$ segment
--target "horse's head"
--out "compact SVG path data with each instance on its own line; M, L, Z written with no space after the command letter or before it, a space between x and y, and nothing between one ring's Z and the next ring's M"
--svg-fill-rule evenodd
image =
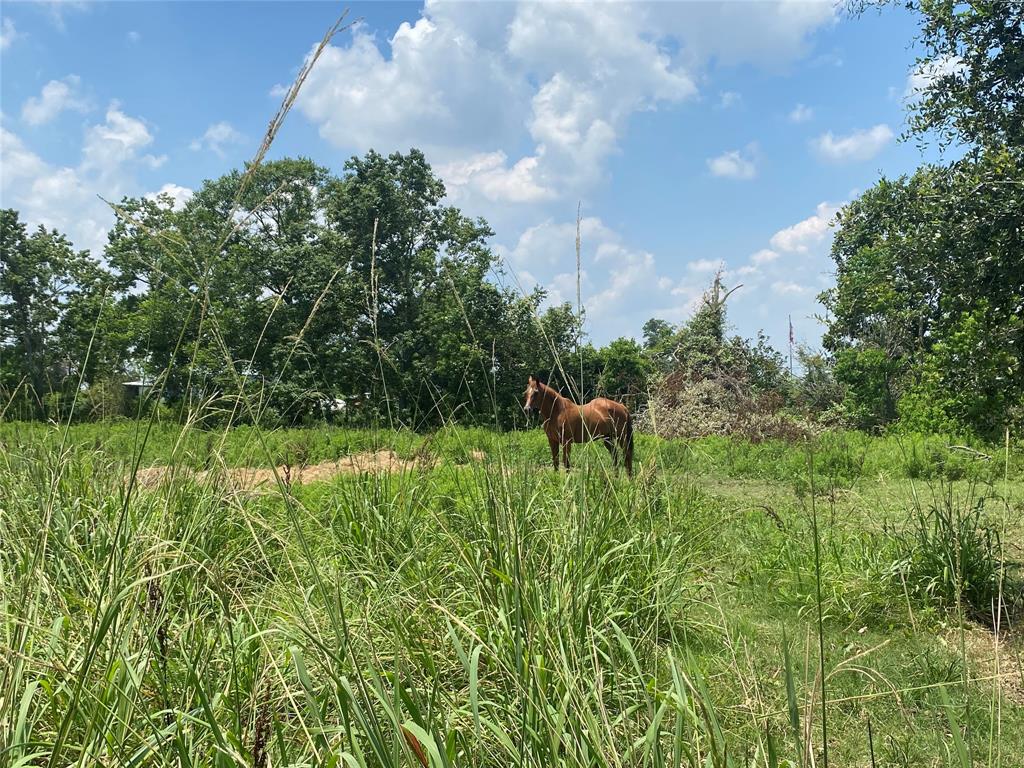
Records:
M541 381L531 374L528 379L528 385L525 394L525 398L523 406L524 410L528 413L535 412L540 409L540 403L542 396Z

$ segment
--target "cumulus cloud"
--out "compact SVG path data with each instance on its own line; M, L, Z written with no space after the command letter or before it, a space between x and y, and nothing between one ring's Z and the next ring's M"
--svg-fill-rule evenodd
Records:
M51 166L27 147L19 136L0 126L0 156L5 171L0 176L0 206L17 208L21 216L31 227L42 225L48 228L56 228L68 235L78 248L101 249L105 239L105 225L99 222L112 220L109 209L86 188L78 172L73 168Z
M824 201L817 206L813 215L776 231L770 238L770 246L753 252L741 266L725 269L722 274L730 288L741 283L744 287L732 301L737 310L736 318L745 317L747 322L758 322L777 343L784 344L788 333L787 317L791 317L798 333L809 334L821 333L822 328L816 318L818 293L829 284L830 262L827 252L833 235L830 224L839 206Z
M202 136L192 141L189 148L198 152L204 148L214 152L218 157L225 157L227 147L244 142L244 136L226 121L222 121L210 125Z
M129 116L119 109L119 105L115 102L109 106L105 116L105 122L93 126L87 130L82 152L83 156L82 168L95 173L100 177L116 175L123 165L136 161L154 169L159 167L167 160L166 156L154 156L150 154L141 154L141 150L153 143L153 138L146 124L140 119Z
M907 99L915 100L937 80L948 75L959 75L965 72L966 66L960 57L951 55L930 62L926 62L914 68L908 76L903 96Z
M158 191L149 193L144 196L147 199L155 201L162 197L168 197L172 202L172 209L178 211L182 210L195 192L190 188L172 183L165 183Z
M57 166L47 162L28 147L20 136L0 124L0 159L3 169L0 179L0 206L17 208L23 219L31 226L43 225L66 233L77 248L85 248L94 253L101 253L106 241L106 232L113 222L113 213L100 196L110 201L138 192L137 171L159 166L165 158L144 152L154 140L144 121L123 113L115 103L106 110L104 121L87 128L81 152L81 161L75 166Z
M831 222L840 207L823 201L817 206L815 214L793 225L780 230L771 237L770 242L772 249L786 253L798 253L805 254L824 243L831 233Z
M389 39L379 40L363 26L354 27L349 43L327 47L296 104L327 141L349 152L373 148L385 152L420 146L440 169L452 196L477 197L490 202L527 203L581 195L604 178L607 160L617 150L633 114L679 103L696 95L699 68L711 60L785 62L804 54L809 33L836 18L829 3L764 2L748 4L645 4L510 3L481 5L428 0L419 21L401 24ZM735 93L722 94L723 106L735 102Z
M700 259L686 264L689 271L701 273L708 273L713 272L722 266L722 262L717 260L709 259Z
M698 60L713 59L720 63L730 65L749 63L777 69L810 52L810 34L820 27L833 25L838 17L838 4L833 0L813 0L809 2L795 2L784 0L780 2L662 3L653 3L652 16L661 29L668 31L678 39L690 56Z
M815 111L812 108L801 103L798 103L788 115L790 121L794 123L801 123L806 122L812 119Z
M533 202L551 199L555 193L541 184L536 178L538 161L537 157L525 157L510 167L505 152L500 151L476 154L467 159L439 165L436 170L452 191L455 201L472 193L478 193L491 202Z
M762 249L751 255L750 260L751 264L756 267L773 262L779 258L779 254L777 252L770 249Z
M126 34L126 36L129 43L136 44L141 40L141 35L138 31L132 30Z
M49 122L66 110L82 112L88 111L89 107L88 101L78 93L81 82L79 77L75 75L69 75L61 80L52 80L44 85L39 96L28 98L22 106L22 120L29 125L36 126Z
M711 174L717 177L744 180L753 179L756 175L756 167L752 151L749 149L745 151L738 150L728 151L714 158L709 158L706 162Z
M515 246L510 249L500 249L501 255L517 270L528 270L532 273L548 271L561 265L563 268L575 263L576 222L555 223L551 218L539 224L529 227L520 235ZM601 244L620 244L620 237L597 217L583 217L579 226L581 241L596 250Z
M4 172L1 177L4 183L4 191L6 191L7 183L26 180L38 175L46 167L44 162L27 148L18 136L8 130L0 123L0 157L2 157Z
M830 131L815 139L812 144L819 156L828 161L835 162L862 161L874 157L890 142L894 135L888 124L879 124L869 129L860 129L843 136L836 136Z
M321 136L338 147L363 151L372 147L384 152L416 145L429 148L468 147L475 152L495 150L494 142L486 140L489 135L499 141L519 132L512 127L517 124L520 131L529 99L528 87L509 71L505 55L478 43L474 35L463 32L457 7L439 10L429 6L416 24L402 23L383 47L390 55L383 55L375 37L360 26L354 26L349 46L328 46L306 82L296 105L319 129ZM507 9L495 8L497 16Z
M654 254L626 243L620 234L596 217L586 217L580 221L582 267L581 278L583 299L587 314L589 331L595 339L605 340L633 332L653 314L671 320L681 319L691 312L693 298L698 298L706 281L703 277L679 282L660 272ZM548 303L575 302L576 290L575 255L576 222L548 220L525 230L513 247L496 249L525 291L538 284L546 289ZM719 262L710 262L713 270Z

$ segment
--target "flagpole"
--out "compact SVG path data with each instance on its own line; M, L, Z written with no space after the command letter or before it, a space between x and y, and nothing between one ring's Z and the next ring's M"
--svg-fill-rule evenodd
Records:
M791 315L788 316L789 326L789 370L791 377L793 373L793 328L791 319Z

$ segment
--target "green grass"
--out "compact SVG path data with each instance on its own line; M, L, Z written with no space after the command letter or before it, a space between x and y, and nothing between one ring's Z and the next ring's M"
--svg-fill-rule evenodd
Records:
M683 443L640 438L636 480L614 474L603 448L576 448L572 473L553 473L543 434L448 428L434 435L332 428L215 433L158 424L144 439L145 426L122 423L58 427L0 424L0 765L417 765L401 728L415 735L433 766L771 766L823 764L822 722L827 723L830 766L1024 765L1024 680L1019 633L1002 638L995 667L992 633L979 623L970 568L941 573L948 559L978 561L977 532L997 532L993 572L1009 597L1019 588L1024 488L1019 452L985 462L934 437L872 438L852 433L828 434L811 446L709 439ZM217 479L221 467L311 464L381 447L438 460L436 466L392 474L340 475L327 482L237 489ZM182 476L150 488L127 486L134 460L215 470L199 479ZM934 508L954 511L957 526L920 531ZM819 609L828 705L821 706Z

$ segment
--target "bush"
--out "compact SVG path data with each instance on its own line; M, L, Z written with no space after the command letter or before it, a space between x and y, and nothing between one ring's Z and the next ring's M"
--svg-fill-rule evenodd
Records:
M646 409L637 416L637 428L641 431L656 434L665 438L697 438L712 435L738 436L754 442L775 438L790 440L803 439L820 433L820 428L805 419L789 414L782 410L783 400L777 392L772 391L756 394L730 380L708 378L694 381L682 372L666 376L655 389Z
M909 529L897 537L902 555L895 565L896 574L902 577L911 592L933 601L946 608L961 607L969 617L990 624L997 605L1002 612L1012 600L1014 588L1005 581L1006 570L1000 556L1002 549L999 534L987 521L984 514L985 497L974 497L973 490L961 498L955 495L950 485L943 485L933 502L926 507L915 501Z

